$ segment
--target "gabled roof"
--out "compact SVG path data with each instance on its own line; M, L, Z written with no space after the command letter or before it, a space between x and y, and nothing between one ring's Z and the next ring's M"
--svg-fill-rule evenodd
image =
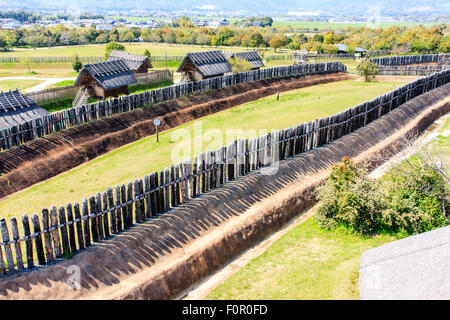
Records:
M203 76L211 76L220 75L226 73L231 72L231 68L227 60L223 54L221 50L216 50L212 51L198 52L192 53L188 53L182 62L176 72L183 72L185 65L189 61L194 65Z
M250 51L246 52L237 52L229 54L228 53L229 58L226 59L228 59L234 56L243 59L247 60L252 66L252 68L257 68L264 67L264 63L263 63L262 59L256 51Z
M150 61L148 57L144 55L131 54L126 51L113 50L108 57L107 61L111 61L123 59L128 66L131 70L136 70L140 68L143 64L147 64L147 68L153 68Z
M85 73L91 75L100 86L107 90L136 83L136 79L133 73L123 59L115 60L92 64L88 64L84 65L76 80L75 81L74 86L79 86L83 85L82 80Z
M0 93L0 129L4 129L8 127L17 125L49 114L47 111L37 106L35 102L31 99L21 93L17 89L13 91L3 92Z
M337 47L339 51L345 51L346 53L347 49L347 46L344 44L332 44Z

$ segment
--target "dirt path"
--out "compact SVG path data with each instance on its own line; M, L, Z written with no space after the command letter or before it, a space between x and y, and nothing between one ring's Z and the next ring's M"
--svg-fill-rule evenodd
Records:
M280 92L301 88L318 84L349 79L354 76L342 73L304 76L265 80L242 84L203 94L198 94L116 115L70 128L65 130L0 153L0 171L4 179L0 179L0 198L4 197L64 172L107 152L155 133L153 119L157 117L161 119L160 131L171 129L204 116L228 109L238 105Z
M21 273L4 278L0 290L0 297L6 299L168 299L178 295L184 290L222 267L229 261L282 227L292 219L312 207L315 202L315 188L328 176L331 166L341 160L343 156L349 156L358 164L368 161L373 168L380 164L376 155L392 151L408 135L424 131L433 121L450 111L450 83L442 87L415 98L366 126L327 145L280 162L278 170L275 175L262 175L256 171L203 194L181 206L175 208L160 217L135 226L105 241L97 243L68 260L30 272ZM73 266L79 268L81 280L79 290L70 289L67 285Z

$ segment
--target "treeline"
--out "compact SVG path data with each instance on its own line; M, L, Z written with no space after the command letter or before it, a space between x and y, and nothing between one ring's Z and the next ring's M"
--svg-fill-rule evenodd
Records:
M18 11L0 11L0 19L13 19L17 20L21 22L35 22L41 19L41 16L37 14L30 12L22 10Z
M444 24L428 28L422 26L412 27L403 27L395 26L384 29L358 28L348 27L342 32L330 32L312 35L294 32L288 27L251 27L225 26L217 28L201 27L195 27L189 18L184 17L179 19L175 23L156 29L142 29L135 27L117 27L111 30L96 30L95 26L70 29L61 24L55 27L25 28L13 30L0 30L0 48L7 48L28 46L35 47L69 45L96 43L105 43L113 41L128 42L142 41L147 42L217 46L239 46L259 48L263 47L280 48L288 48L293 50L306 49L311 52L324 53L337 53L338 48L331 44L336 43L347 44L349 53L353 52L356 47L360 47L370 50L390 50L395 54L418 53L450 53L450 25Z

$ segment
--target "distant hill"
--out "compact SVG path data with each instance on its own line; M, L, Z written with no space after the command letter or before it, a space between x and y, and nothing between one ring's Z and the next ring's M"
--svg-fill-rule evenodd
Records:
M245 11L249 14L293 14L298 13L330 15L342 14L347 16L356 15L371 15L375 12L383 16L390 16L400 14L427 15L450 15L450 1L446 0L385 0L371 1L349 0L340 1L332 0L254 0L250 1L234 0L180 0L176 1L164 0L115 0L99 0L95 1L87 0L61 0L57 1L51 0L20 0L11 2L10 0L0 0L0 8L5 9L15 7L26 9L57 9L72 12L82 9L87 10L124 10L128 11L133 9L155 11L163 10L167 11L200 10L207 12L240 12ZM374 10L377 6L381 10Z

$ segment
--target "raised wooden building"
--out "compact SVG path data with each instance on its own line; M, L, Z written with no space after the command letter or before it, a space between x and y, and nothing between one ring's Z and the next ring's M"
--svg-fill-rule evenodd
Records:
M100 63L90 64L86 64L80 72L73 86L80 86L84 88L88 97L99 99L104 99L107 97L112 96L116 97L120 94L128 94L128 86L137 82L134 74L123 59L119 60L114 60Z
M108 57L107 61L124 60L127 65L132 72L136 74L147 73L149 68L153 68L149 58L147 56L143 55L132 54L125 51L113 50Z
M219 76L222 76L226 73L231 72L231 68L222 51L218 50L188 53L181 63L177 71L181 73L181 82L186 81L196 81Z
M5 129L9 127L18 125L49 114L48 112L40 107L31 99L24 95L17 89L13 91L3 92L0 93L0 130Z
M264 64L261 57L260 56L257 51L248 51L246 52L225 52L224 54L227 60L227 61L232 58L235 57L246 60L252 65L252 69L250 70L257 70L264 66Z

